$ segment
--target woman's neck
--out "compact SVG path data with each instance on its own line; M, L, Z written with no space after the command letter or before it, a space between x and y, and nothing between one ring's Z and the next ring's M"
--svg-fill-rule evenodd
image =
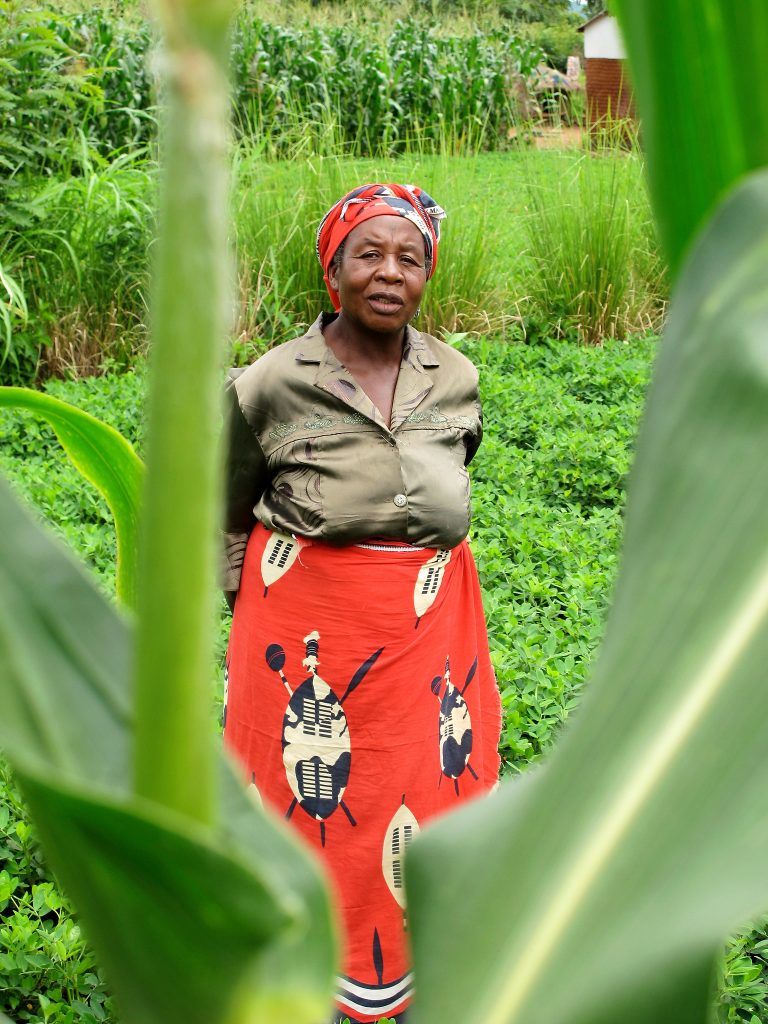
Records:
M399 367L403 354L406 331L402 328L390 333L370 333L348 319L343 312L324 328L324 338L336 357L354 373L354 366L382 367Z

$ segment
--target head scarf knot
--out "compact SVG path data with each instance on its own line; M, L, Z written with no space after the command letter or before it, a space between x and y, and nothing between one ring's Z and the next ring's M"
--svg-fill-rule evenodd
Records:
M323 269L325 283L336 310L340 308L339 294L330 284L329 271L338 248L355 227L369 218L385 215L394 215L406 217L420 230L424 240L426 257L430 266L428 278L434 273L437 263L437 252L440 235L440 221L446 216L445 211L423 190L413 185L385 184L375 183L358 187L348 193L332 206L323 218L318 229L316 249L318 258Z

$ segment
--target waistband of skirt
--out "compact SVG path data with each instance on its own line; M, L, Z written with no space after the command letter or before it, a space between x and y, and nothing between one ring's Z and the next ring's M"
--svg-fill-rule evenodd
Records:
M399 541L389 541L385 539L373 539L355 543L350 546L367 550L395 553L414 552L429 550L434 550L431 548L427 548L423 546L413 545Z
M308 537L298 534L284 534L287 540L289 538L298 544L299 551L308 551L312 549L338 555L357 553L362 556L366 554L373 558L379 555L383 558L398 555L406 557L410 554L415 558L434 555L440 551L457 551L469 541L465 538L452 548L445 548L438 545L416 545L400 540L376 537L363 539L345 544L333 544L321 539ZM256 523L255 532L271 535L276 533L280 536L280 531L275 531L261 523Z

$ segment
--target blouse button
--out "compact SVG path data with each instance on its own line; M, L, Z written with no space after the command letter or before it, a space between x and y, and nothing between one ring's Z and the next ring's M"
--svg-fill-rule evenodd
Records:
M393 500L395 505L400 508L404 507L407 503L407 499L406 495L400 493L395 496Z

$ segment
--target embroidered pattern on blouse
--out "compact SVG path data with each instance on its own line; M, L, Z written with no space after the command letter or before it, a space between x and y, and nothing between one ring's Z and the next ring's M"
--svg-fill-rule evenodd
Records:
M312 412L311 416L304 422L304 427L308 429L321 429L332 425L337 422L336 418L329 415L323 415L316 407Z
M415 410L409 414L403 422L407 424L429 423L436 426L452 426L461 427L469 430L476 429L477 425L470 416L458 415L452 417L448 417L441 414L439 404L436 405L426 410Z
M279 441L288 438L301 427L311 430L322 430L339 423L347 425L357 425L370 422L369 418L356 411L347 412L338 417L323 414L314 408L309 417L301 424L293 422L280 422L275 424L267 434L272 440ZM425 410L414 410L402 421L402 425L427 423L437 427L453 426L469 430L477 429L477 422L470 417L462 415L448 417L441 414L439 404Z
M273 440L282 440L288 437L298 429L298 424L282 422L276 424L269 432L268 436Z

